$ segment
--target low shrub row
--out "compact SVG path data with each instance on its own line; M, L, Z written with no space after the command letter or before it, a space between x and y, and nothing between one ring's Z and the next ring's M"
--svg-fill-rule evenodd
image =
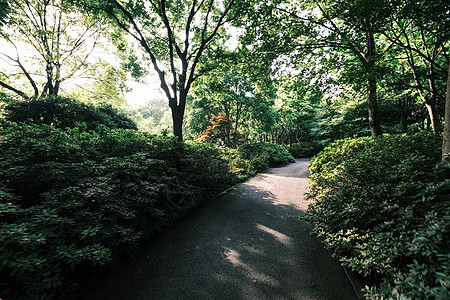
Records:
M256 165L245 158L249 151L225 150L210 145L197 143L180 143L175 138L150 135L132 130L116 129L101 126L94 130L87 131L85 126L68 129L61 129L46 125L9 124L0 128L0 299L41 299L64 298L64 293L72 289L87 276L105 271L118 261L128 256L157 231L176 220L185 212L204 199L221 191L254 173L255 170L262 170L260 163ZM264 157L264 167L281 164L276 151L287 151L276 146L263 145L251 150L253 157ZM267 151L273 148L275 152L268 156L257 151Z
M328 146L312 160L310 167L312 182L308 197L316 202L309 207L307 212L315 232L341 261L343 265L360 274L367 286L366 290L368 298L379 299L450 299L450 194L450 163L439 163L441 137L428 134L415 135L386 135L377 139L367 138L346 139L337 141Z
M293 157L286 148L280 145L260 142L258 143L242 144L237 148L238 158L242 168L251 172L255 173L264 171L270 167L285 165L291 163L295 161Z
M324 148L321 142L319 141L306 141L304 142L294 143L288 146L287 145L287 149L294 157L299 158L307 158L312 157L318 154Z

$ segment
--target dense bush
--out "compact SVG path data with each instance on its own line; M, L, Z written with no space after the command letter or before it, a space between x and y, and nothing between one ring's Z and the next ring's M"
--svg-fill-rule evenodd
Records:
M312 184L308 197L316 201L309 207L308 212L316 234L324 238L324 242L344 264L364 277L364 281L369 285L368 294L375 299L397 298L404 299L448 299L450 295L450 205L450 165L439 163L441 137L433 135L418 134L414 135L386 135L378 139L364 138L339 140L327 147L312 160L310 167L312 174Z
M318 141L307 141L309 142L294 143L286 147L289 152L294 156L292 157L300 158L304 158L311 157L318 154L323 148L322 144Z
M68 98L51 96L39 98L33 98L26 100L13 98L3 95L0 98L5 104L3 108L4 117L7 121L14 122L24 122L30 124L44 124L51 125L58 128L74 127L79 123L84 123L88 130L92 130L101 124L111 128L137 129L136 124L124 113L109 105L90 105Z
M291 163L295 161L292 155L288 152L286 148L280 145L268 143L251 143L249 144L243 144L239 146L237 150L238 158L241 168L248 170L251 172L261 172L266 170L270 167L285 165Z
M148 238L163 226L172 222L184 211L212 193L222 190L235 181L235 176L228 171L228 163L224 160L220 149L195 144L187 145L180 143L174 138L153 136L129 130L112 130L102 126L95 131L75 129L64 130L45 125L18 125L1 128L0 151L1 155L0 166L0 222L0 298L12 299L25 298L48 298L69 274L83 274L97 270L99 266L106 266L134 250L144 238Z
M63 292L71 289L81 279L109 268L112 264L134 252L141 243L163 227L177 219L186 211L208 197L221 191L247 177L256 169L253 163L239 157L240 153L200 143L179 143L175 137L160 137L132 130L114 129L101 126L90 132L84 128L63 129L45 125L12 124L0 128L0 299L46 299L64 297ZM274 146L260 146L253 148L248 145L243 153L257 157L268 156L258 152L273 149L277 150L264 163L280 164L288 158L287 152ZM235 159L244 167L250 166L252 170L234 168Z

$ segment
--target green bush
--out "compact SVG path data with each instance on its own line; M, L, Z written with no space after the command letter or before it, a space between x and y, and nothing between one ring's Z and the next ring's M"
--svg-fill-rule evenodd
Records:
M450 243L446 237L450 236L448 222L450 214L450 166L439 164L441 137L433 135L417 134L415 135L386 135L378 139L364 138L339 140L327 147L313 159L310 166L312 182L309 198L316 201L309 207L308 211L315 233L324 238L324 242L340 259L343 264L362 275L368 285L372 285L368 292L372 298L417 298L424 299L432 297L449 297Z
M293 157L299 158L303 158L312 157L320 152L323 148L322 144L318 141L310 141L312 142L308 142L294 143L286 147L289 152L293 155Z
M184 212L212 194L221 191L236 182L236 176L228 170L228 162L223 159L222 149L200 144L185 144L178 142L176 138L155 136L131 130L111 129L104 126L92 131L77 128L61 129L46 125L15 124L11 127L0 127L0 299L47 299L61 296L59 288L68 278L75 279L109 268L111 264L135 251L142 241L149 238L157 231L180 217Z
M280 145L268 143L252 143L248 144L243 144L238 147L238 155L242 162L241 168L248 170L253 173L265 171L270 167L275 167L288 164L295 161L293 157L287 150L287 149Z
M292 158L285 149L277 145L265 144L246 145L238 149L222 149L211 145L191 142L181 143L174 137L162 137L131 130L109 128L103 124L91 131L85 127L58 128L48 125L8 123L0 129L0 299L47 299L64 297L63 289L73 286L84 277L109 269L116 262L128 256L163 227L178 219L185 212L210 196L220 192L252 174L265 168L291 162Z
M136 124L124 113L109 105L88 105L78 101L68 98L51 96L40 98L32 98L28 100L18 99L4 96L0 98L4 103L3 112L3 116L6 121L20 123L22 122L30 124L47 124L57 128L76 127L78 123L84 123L87 130L92 130L96 128L100 125L104 125L110 128L137 129Z

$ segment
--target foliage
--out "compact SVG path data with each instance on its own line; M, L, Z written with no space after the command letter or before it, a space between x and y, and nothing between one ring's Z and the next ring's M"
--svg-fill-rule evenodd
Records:
M181 143L174 137L162 137L132 130L111 129L103 125L89 132L85 127L57 128L47 125L11 123L0 128L0 297L7 299L46 299L63 297L82 280L108 269L119 260L128 256L163 227L177 219L185 212L207 198L222 191L264 167L289 162L291 158L286 150L276 145L263 144L243 147L239 151L223 149L207 144L193 142Z
M413 135L386 135L378 139L364 138L338 140L327 147L313 159L310 168L312 175L312 183L308 197L316 201L308 208L308 214L313 225L315 233L324 238L325 245L333 250L334 255L338 256L343 264L365 277L367 284L375 286L368 290L370 297L421 298L425 299L432 296L448 298L449 256L450 245L446 237L450 233L448 223L450 215L449 195L450 187L450 165L435 164L439 161L440 136L421 133Z
M279 166L294 162L294 159L287 149L280 145L268 143L261 143L254 143L244 144L240 145L237 149L239 156L245 163L245 168L253 172L261 172L266 170L270 167Z
M323 146L320 142L316 141L310 141L312 142L305 141L307 142L294 143L290 145L286 146L287 150L291 153L293 157L298 158L307 158L312 157L319 153L323 148Z
M74 127L79 123L84 123L87 130L92 130L101 124L111 128L138 129L133 121L122 112L110 105L88 105L69 98L50 96L48 97L34 98L27 100L17 99L10 97L3 98L6 103L3 113L6 121L13 122L24 122L30 124L47 124L57 128Z
M161 99L152 99L143 104L127 108L126 112L130 117L137 125L139 130L147 132L154 134L159 134L163 130L167 130L172 127L172 122L171 118L170 109L167 104L167 100ZM169 132L173 132L170 129Z
M228 126L230 132L236 133L235 137L243 138L242 133L257 141L262 134L269 131L276 118L273 107L274 89L273 84L270 80L270 71L256 75L248 71L253 68L251 58L245 57L241 50L228 51L218 47L214 56L203 62L211 65L216 64L215 68L204 75L193 83L192 98L187 108L187 124L191 135L195 137L203 133L210 124L212 117L224 113L233 120ZM236 146L239 141L222 141L228 146Z
M100 72L96 71L92 66L96 65L91 59L91 55L97 50L99 43L106 44L104 37L107 31L104 20L87 14L83 14L77 9L73 7L72 1L51 0L47 1L37 0L14 0L8 2L9 15L6 22L0 22L1 27L0 36L3 46L0 52L0 56L4 62L0 76L0 87L23 98L38 97L49 95L59 95L63 87L69 80L89 77L99 79Z
M197 140L200 142L205 142L207 141L220 146L225 146L229 147L233 145L235 141L232 141L232 133L233 135L232 128L232 119L225 113L220 113L216 116L212 116L209 121L212 122L212 125L207 127L205 131L201 134L199 136Z

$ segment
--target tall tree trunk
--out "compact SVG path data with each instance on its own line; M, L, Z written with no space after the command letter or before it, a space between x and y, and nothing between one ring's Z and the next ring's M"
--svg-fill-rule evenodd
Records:
M378 113L377 100L377 82L376 75L374 69L375 43L374 39L373 32L367 29L366 34L366 42L367 52L363 57L363 64L365 65L367 81L367 93L368 115L370 129L372 137L376 137L382 134Z
M442 161L450 161L450 157L445 155L449 153L450 153L450 64L449 62L449 67L447 83L446 99L445 110L444 133L443 137L442 154Z
M173 129L173 133L177 138L178 136L178 140L181 141L183 140L182 127L183 129L183 114L180 114L178 107L174 107L176 108L172 108L172 113Z
M172 113L173 129L173 134L177 137L179 141L183 141L183 120L185 111L185 107L187 95L187 92L180 92L180 98L178 103L176 98L173 98L169 99L169 105L171 109Z
M430 95L429 100L427 104L427 110L428 110L432 128L433 132L439 132L440 128L439 127L439 121L436 114L435 104L436 102L436 91L434 75L434 69L432 64L430 62L429 72L428 76L429 76L428 82L430 91Z
M369 124L372 138L379 137L382 133L378 115L377 97L376 90L376 77L372 74L368 74L367 83L367 96L368 112Z

